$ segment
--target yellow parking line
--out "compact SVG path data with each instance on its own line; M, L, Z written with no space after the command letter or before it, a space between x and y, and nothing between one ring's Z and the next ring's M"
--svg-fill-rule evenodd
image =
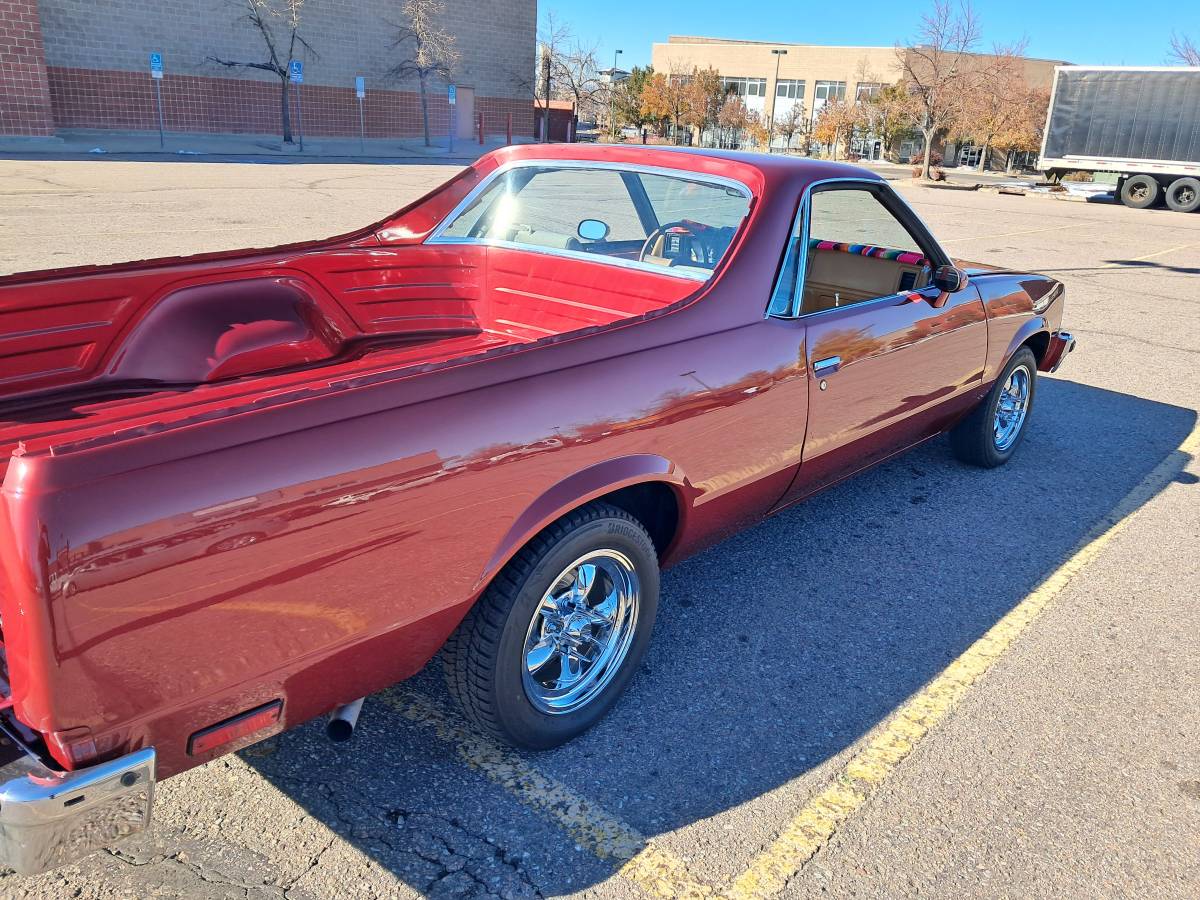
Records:
M448 715L427 699L404 687L398 687L375 696L410 721L431 727L438 738L454 746L463 761L502 787L524 804L545 814L568 832L577 843L601 859L623 861L619 874L651 895L664 898L710 898L715 892L711 887L691 878L684 863L599 806L577 795L562 783L536 770L515 753L453 721Z
M1142 261L1181 250L1190 248L1200 246L1200 242L1193 242L1147 254L1143 256L1134 257L1132 261Z
M1090 226L1094 223L1085 222L1081 223L1039 228L981 235L950 238L940 242L944 244L957 243L965 241L990 240L1004 237L1035 234L1053 231L1061 231Z
M1038 614L1130 523L1135 513L1176 475L1200 447L1200 423L1185 440L1103 518L1067 560L912 699L857 752L835 778L790 821L776 841L752 861L750 867L732 883L725 896L739 900L768 897L782 890L802 867L871 796L878 787L914 749L923 737L948 715L965 693L1023 633Z

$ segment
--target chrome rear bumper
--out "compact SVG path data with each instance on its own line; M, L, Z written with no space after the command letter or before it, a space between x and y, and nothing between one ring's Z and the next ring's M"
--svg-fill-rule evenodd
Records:
M68 773L54 772L25 754L0 768L0 865L9 866L21 874L37 874L71 862L91 852L148 828L154 796L156 753L151 747L107 763Z

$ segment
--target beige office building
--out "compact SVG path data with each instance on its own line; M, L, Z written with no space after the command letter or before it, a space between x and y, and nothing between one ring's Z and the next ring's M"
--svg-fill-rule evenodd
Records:
M767 118L782 118L793 104L802 104L810 124L829 100L853 101L901 79L901 64L895 47L805 45L689 36L670 36L666 43L653 43L652 64L656 72L684 75L710 66L719 72L727 88L741 95L749 109ZM1025 59L1026 77L1031 87L1050 87L1054 67L1062 61ZM862 136L855 150L871 158L878 158L884 148L869 136ZM896 148L902 159L921 147L919 135ZM947 159L958 161L962 149L949 145ZM962 163L973 164L979 160L968 147Z

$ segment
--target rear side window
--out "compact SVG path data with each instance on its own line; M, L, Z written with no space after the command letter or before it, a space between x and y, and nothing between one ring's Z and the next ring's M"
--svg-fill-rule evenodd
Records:
M833 190L814 193L811 212L810 236L814 239L842 244L867 245L920 253L920 248L904 226L879 201L871 192L864 190Z
M565 253L702 280L707 279L725 254L749 209L750 196L746 188L682 176L616 168L535 165L512 168L492 180L436 231L430 242L484 242L558 253Z

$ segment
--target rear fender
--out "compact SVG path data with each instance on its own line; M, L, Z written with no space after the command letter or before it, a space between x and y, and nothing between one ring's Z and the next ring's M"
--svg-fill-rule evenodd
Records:
M686 519L687 503L682 501L689 488L681 471L671 462L660 456L646 454L620 457L596 464L571 475L546 490L518 517L505 535L476 584L476 592L480 591L513 556L539 532L559 518L589 502L619 489L646 482L664 482L672 487L679 501L680 533Z

